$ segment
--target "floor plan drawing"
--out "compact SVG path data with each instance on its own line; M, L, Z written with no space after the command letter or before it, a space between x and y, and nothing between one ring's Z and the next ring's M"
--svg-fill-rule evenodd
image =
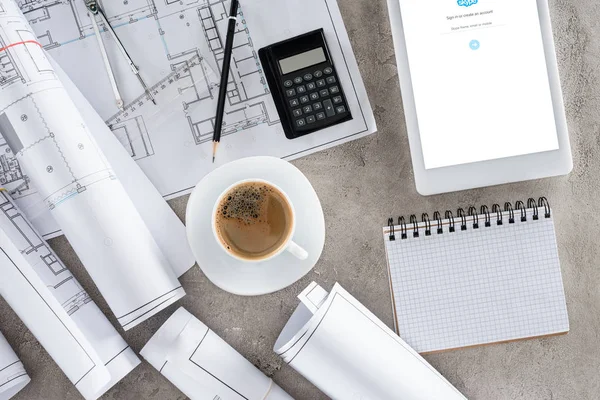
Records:
M22 172L19 164L3 137L0 136L0 185L3 187L14 182L24 183L27 184L27 180Z
M14 62L9 52L4 51L0 53L0 87L4 86L9 85L16 80L21 79L21 75ZM0 39L0 48L5 48L6 44Z
M225 115L222 135L226 136L265 123L272 125L279 122L275 112L270 113L275 118L270 118L267 102L270 93L258 59L242 9L238 13L238 25L234 38L234 48L231 61L231 69L228 84L227 99L229 107ZM221 68L224 54L224 37L219 33L224 31L228 20L227 10L225 2L221 1L203 7L198 10L199 17L204 31L204 35L216 64ZM214 127L212 115L208 117L190 122L196 143L200 144L211 140ZM210 110L214 109L216 105L212 104Z
M37 79L53 79L54 75L49 63L45 57L36 57L35 53L39 51L40 44L37 43L37 38L30 30L24 29L20 29L15 32L15 41L10 43L6 41L6 32L0 32L0 88L7 86L16 81L20 80L24 83L30 82L32 75ZM0 9L0 16L4 12Z
M187 193L213 168L238 158L256 155L267 155L291 159L370 134L376 130L374 118L350 43L335 0L257 0L242 4L238 12L227 92L221 147L215 164L211 163L212 139L230 4L230 0L137 0L117 1L99 0L109 23L135 63L156 102L151 102L104 25L99 26L118 89L124 102L124 110L117 109L110 81L84 0L16 0L36 36L35 39L60 66L83 94L162 195L168 200ZM258 50L264 46L319 28L323 28L353 115L353 120L317 133L293 140L286 139L258 55ZM13 71L11 60L0 50L0 85L9 83L20 70ZM25 176L6 184L14 197L25 197L34 192ZM314 11L312 18L299 17L307 7ZM55 232L39 227L46 235Z
M131 157L137 160L154 155L154 150L147 131L144 120L142 116L137 117L131 118L110 126L112 131L129 153Z
M209 65L221 67L224 49L221 34L227 23L227 8L224 1L218 1L213 3L181 11L158 19L159 33L164 36L165 50L172 73L151 88L153 94L162 105L166 102L177 101L179 110L173 110L188 122L189 133L197 145L210 141L214 130L214 116L220 76L211 69ZM269 92L242 10L237 14L241 21L235 33L234 48L227 95L228 107L222 135L228 135L248 129L264 123L270 125L278 123L277 117L271 119L270 115L277 115L273 112L269 113ZM184 23L189 27L192 23L199 24L212 61L207 64L198 47L185 48L171 38L167 31L163 30L162 26L189 18L193 21ZM113 128L119 125L114 122L126 116L139 116L156 111L143 94L126 106L123 111L108 119L107 123Z

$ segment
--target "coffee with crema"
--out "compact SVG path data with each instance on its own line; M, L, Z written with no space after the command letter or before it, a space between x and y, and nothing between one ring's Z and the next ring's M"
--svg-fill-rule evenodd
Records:
M215 214L215 225L217 236L225 248L233 255L246 260L257 261L267 258L281 249L291 235L293 226L293 213L291 207L286 198L278 189L264 182L256 181L252 181L239 184L228 191L222 198Z

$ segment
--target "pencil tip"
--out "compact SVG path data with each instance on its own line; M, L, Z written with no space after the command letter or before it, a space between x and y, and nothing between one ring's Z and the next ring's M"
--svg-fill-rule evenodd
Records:
M215 161L215 156L213 156L212 161L213 165Z

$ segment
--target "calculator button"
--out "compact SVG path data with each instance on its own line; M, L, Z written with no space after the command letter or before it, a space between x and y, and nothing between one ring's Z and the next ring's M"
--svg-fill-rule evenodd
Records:
M330 76L326 78L326 82L329 84L331 84L336 83L336 79L335 76Z
M339 87L337 86L333 86L329 88L329 90L331 94L335 94L339 93Z
M306 85L307 90L314 90L316 88L316 84L312 82Z
M289 87L293 86L293 82L291 80L287 80L284 82L284 86L289 88Z
M303 78L305 81L309 81L313 79L313 75L309 74L311 73L306 73L308 74L305 74Z
M313 108L315 111L320 110L323 108L322 103L318 102L317 102L313 104Z
M293 107L299 106L300 103L299 103L298 99L291 99L289 102L290 106Z
M334 97L333 98L333 103L335 104L339 104L343 102L341 101L343 101L341 96L336 96Z
M339 106L336 108L336 112L339 114L345 113L346 111L346 110L345 106Z
M302 77L295 77L293 81L296 84L301 84L303 82Z
M303 85L301 85L296 88L296 89L299 94L306 93L306 87Z
M298 127L302 127L305 126L306 122L304 118L301 118L296 120L296 124Z
M329 91L326 89L324 89L319 92L319 93L321 97L327 97L329 95Z
M318 120L322 120L326 118L325 114L322 112L320 112L316 114L316 119Z
M327 116L330 117L335 115L335 112L334 107L331 100L330 99L326 99L328 100L323 101L323 105Z
M325 80L321 79L322 80L318 80L316 83L318 87L325 87L326 85Z
M314 77L317 78L321 78L319 77L323 76L323 72L319 70L318 70L314 72Z
M305 103L309 102L309 100L308 96L301 96L300 98L300 102L304 104Z
M315 116L311 115L306 118L306 121L308 124L316 122L315 121Z
M308 105L303 107L303 112L306 113L310 113L314 110L313 109L311 105Z
M294 89L290 89L286 90L286 95L289 97L295 96L296 94L296 90Z
M326 67L323 72L328 75L332 73L333 71L331 67Z
M298 117L302 115L303 114L301 109L299 107L298 109L294 109L293 112L294 117Z
M316 92L314 92L309 95L310 99L314 101L315 100L319 99L319 94Z

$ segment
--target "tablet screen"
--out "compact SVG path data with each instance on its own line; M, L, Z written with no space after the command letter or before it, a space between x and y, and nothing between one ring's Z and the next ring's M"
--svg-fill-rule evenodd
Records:
M399 0L400 4L424 159L426 169L431 169L548 151L557 150L559 146L541 30L536 0Z

